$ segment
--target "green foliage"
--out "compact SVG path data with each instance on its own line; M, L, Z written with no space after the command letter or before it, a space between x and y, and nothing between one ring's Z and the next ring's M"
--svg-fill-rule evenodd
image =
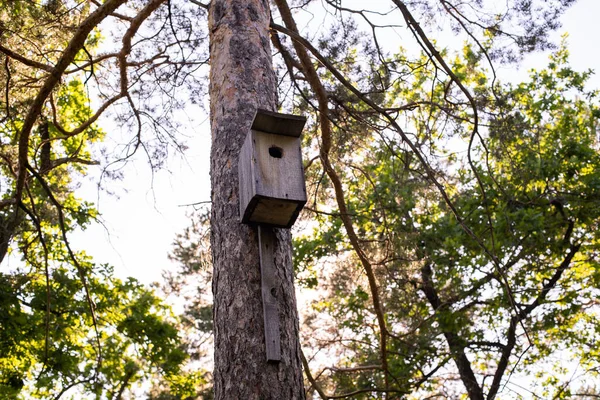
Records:
M89 61L102 38L97 30L87 37L73 64L44 102L29 137L24 142L24 123L34 101L54 65L70 43L79 25L92 11L88 2L79 4L58 0L40 2L18 1L0 1L0 43L26 60L0 53L0 80L5 84L0 102L0 258L4 267L0 275L0 399L119 398L146 381L164 381L180 399L189 396L191 386L205 378L183 370L182 366L188 358L179 329L180 322L161 298L134 279L118 280L110 266L96 264L83 252L73 248L69 241L72 233L84 229L97 220L98 214L94 204L79 198L76 192L80 179L87 174L89 165L98 164L92 157L94 147L104 139L105 133L93 120L89 80L99 67L78 68ZM25 172L22 190L18 186L18 175ZM24 154L26 162L19 160Z
M182 347L189 358L182 368L186 372L178 377L170 376L163 382L154 383L150 398L154 400L167 400L183 398L198 398L209 400L213 398L211 369L212 355L210 351L213 341L213 323L212 294L210 288L212 273L209 238L210 234L209 223L210 209L201 208L190 214L191 225L175 238L170 258L180 266L177 270L165 272L163 276L164 280L161 290L167 294L177 296L184 301L183 309L179 317L181 321L178 327L182 340Z
M0 335L1 354L0 361L0 395L4 398L51 398L63 393L93 394L102 397L111 397L123 387L127 388L137 381L160 375L171 377L181 385L180 366L186 356L181 347L181 339L175 327L175 320L170 310L155 294L133 279L122 281L113 277L112 267L87 264L89 289L94 295L96 325L90 316L85 292L79 276L66 264L52 268L48 283L43 275L33 274L30 268L3 275L0 282L0 298L3 306L0 311L1 330Z
M598 138L599 94L584 87L590 72L578 73L569 67L565 43L551 57L548 69L531 73L530 80L515 86L497 84L491 92L487 72L480 67L481 54L468 47L453 62L453 70L472 93L478 105L482 141L476 140L467 160L466 142L473 133L471 110L458 100L461 92L434 76L434 70L423 56L422 67L412 71L411 79L395 81L389 102L425 103L404 115L422 152L431 156L431 164L449 196L449 204L425 176L413 153L389 131L364 130L364 119L355 126L336 124L336 128L360 133L351 150L341 150L337 158L347 204L362 248L374 266L388 329L387 360L393 389L417 393L455 392L457 386L443 374L456 366L457 354L464 352L484 392L492 387L492 378L481 377L509 374L528 376L545 396L569 397L567 369L551 360L566 354L585 367L585 382L596 382L597 357L590 343L598 342L599 315L595 303L598 293L598 223L600 219L600 160ZM336 353L338 366L377 365L380 354L375 345L379 336L367 283L355 253L343 250L351 248L332 203L327 202L328 181L321 180L314 196L322 201L311 207L332 210L327 214L318 214L313 234L295 239L295 260L300 275L309 268L318 272L333 264L334 272L317 273L313 282L326 289L313 304L313 312L308 319L309 332L321 332L324 326L336 334L314 334L324 345L319 350ZM351 372L337 371L319 379L322 386L343 394L361 388L384 387L381 371L368 369ZM504 348L510 353L507 369L499 364ZM320 177L320 170L308 173L309 178ZM374 398L372 391L363 398ZM444 101L456 97L454 104ZM445 103L442 113L437 106Z

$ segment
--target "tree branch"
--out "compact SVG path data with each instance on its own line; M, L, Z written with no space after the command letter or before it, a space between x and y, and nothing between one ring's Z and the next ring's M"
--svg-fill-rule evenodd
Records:
M380 297L377 283L371 263L361 247L352 222L349 217L341 181L330 160L329 155L332 146L331 133L331 127L329 118L328 95L319 78L315 68L311 61L306 49L300 41L294 40L294 47L308 81L315 92L318 100L319 107L321 134L321 146L320 153L323 166L334 187L336 200L340 213L341 218L350 241L365 271L368 280L374 309L377 317L380 333L380 347L382 367L385 375L385 388L389 389L389 372L387 362L387 331L383 307ZM290 32L299 37L297 28L286 0L275 0L283 20Z
M107 0L104 4L91 13L79 26L72 39L45 81L32 103L27 113L19 136L18 151L18 162L19 166L16 184L16 197L20 202L27 174L28 157L29 139L31 131L42 109L44 103L48 97L60 80L67 67L72 63L76 55L83 46L90 32L104 19L127 0Z
M451 355L457 366L462 381L466 388L471 400L484 400L483 391L477 380L464 350L466 343L459 335L446 328L444 322L438 318L438 322L441 330L445 337L451 352ZM421 269L422 284L421 288L432 308L437 316L444 312L448 313L451 312L449 306L441 301L434 285L432 277L433 273L430 265L425 263Z
M0 51L9 57L14 59L30 67L41 69L48 72L51 72L55 69L50 65L31 60L19 54L0 44Z

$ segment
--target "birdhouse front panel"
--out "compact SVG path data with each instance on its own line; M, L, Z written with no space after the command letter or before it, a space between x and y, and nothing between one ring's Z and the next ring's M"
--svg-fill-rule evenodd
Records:
M259 181L257 188L257 193L266 197L296 201L306 201L304 174L300 149L300 138L271 134L252 130L257 171L256 175Z
M272 126L282 127L287 117L295 117L293 122L297 122L298 117L274 113L262 114L258 112L255 121L260 117L262 121L271 121L270 125L253 124L253 128L247 136L240 153L239 164L240 212L243 223L253 223L270 225L278 227L291 227L306 202L306 191L302 161L299 135L280 134L257 129Z

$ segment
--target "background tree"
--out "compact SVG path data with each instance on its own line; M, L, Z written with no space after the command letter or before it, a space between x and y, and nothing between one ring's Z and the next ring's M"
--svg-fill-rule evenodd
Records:
M93 205L75 195L76 185L102 155L99 146L106 133L96 124L100 115L111 105L131 108L122 119L123 126L139 124L133 140L122 147L123 151L111 150L109 162L129 158L136 148L144 148L155 167L164 157L165 131L158 131L151 141L142 136L142 125L167 128L165 115L152 115L148 113L161 98L154 93L137 90L151 72L156 77L170 75L172 85L162 85L163 90L179 85L177 74L199 64L196 60L177 64L169 62L169 46L164 46L142 63L127 58L134 50L138 58L149 55L131 42L143 23L152 15L160 21L171 11L171 28L186 24L181 15L177 18L171 10L159 13L160 2L133 4L122 15L114 12L125 1L109 1L104 3L55 1L40 3L25 1L2 1L0 5L0 78L3 83L0 124L1 191L0 212L0 258L3 262L0 277L0 348L0 397L5 398L63 398L69 396L93 396L118 399L145 379L161 379L178 397L195 392L191 388L202 384L201 376L183 373L182 365L188 356L183 350L177 320L168 307L151 291L132 279L124 281L114 278L111 267L94 263L84 252L72 246L69 238L75 231L84 229L99 217ZM122 21L123 25L113 30L122 34L121 51L98 54L102 37L98 26L107 18ZM105 103L93 110L90 92ZM158 43L168 43L167 37L154 35ZM105 176L115 176L106 161ZM159 142L162 153L152 151L155 142ZM117 63L117 79L111 76ZM179 52L188 45L183 40Z
M165 271L162 291L171 296L176 296L184 301L184 306L180 316L182 323L180 328L185 330L183 337L184 350L190 357L190 361L194 364L193 373L199 374L205 384L195 386L196 396L202 399L207 400L214 399L212 365L213 359L212 350L214 345L213 334L213 322L211 281L213 272L210 239L210 208L201 206L188 215L192 223L182 233L178 234L174 241L170 259L178 264L179 269L174 271ZM155 389L157 399L177 398L170 387L164 385Z
M448 204L414 166L415 160L399 143L386 136L362 143L348 162L347 176L349 212L356 221L363 246L377 263L377 276L386 312L386 323L395 329L389 333L389 373L404 391L449 396L461 391L454 381L459 378L472 398L493 398L501 390L518 390L509 379L522 373L540 386L536 391L542 398L557 396L579 385L562 374L577 367L551 361L566 351L580 363L584 382L595 379L595 368L586 355L589 349L576 343L594 342L597 315L588 296L596 297L596 227L599 215L588 209L583 217L579 211L598 204L595 170L597 162L597 94L582 89L588 73L576 73L567 66L564 48L554 55L548 70L533 74L531 82L495 90L501 105L491 101L492 109L479 108L486 113L486 147L474 151L474 158L483 162L473 173L461 147L434 149L446 166L441 179L451 186L450 204L465 217L461 228ZM306 282L313 286L317 278L328 288L321 299L314 303L309 332L320 332L315 339L339 358L343 368L329 366L320 374L320 383L330 388L355 389L378 378L377 352L372 345L377 336L374 312L369 309L368 282L355 267L356 261L334 213L321 213L314 234L297 241L295 258L302 275L314 277ZM438 127L448 128L450 122L432 119L422 140L427 147L432 136L446 135ZM343 261L326 275L315 274L315 264L331 261L331 253ZM480 238L498 260L496 266L473 237ZM414 124L430 119L431 110L415 112ZM452 129L456 135L464 135L463 121ZM485 197L478 191L477 178L486 186ZM406 89L419 99L417 86ZM469 64L457 60L456 71ZM485 75L470 74L477 81ZM489 230L488 218L492 221L493 232ZM366 368L354 367L356 360Z

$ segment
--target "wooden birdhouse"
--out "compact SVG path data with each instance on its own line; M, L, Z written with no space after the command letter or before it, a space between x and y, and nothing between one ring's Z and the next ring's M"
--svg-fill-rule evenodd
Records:
M239 157L239 180L240 214L243 223L252 223L287 228L292 226L307 200L303 166L301 155L300 136L306 121L306 117L279 113L258 109L249 132L243 144Z

